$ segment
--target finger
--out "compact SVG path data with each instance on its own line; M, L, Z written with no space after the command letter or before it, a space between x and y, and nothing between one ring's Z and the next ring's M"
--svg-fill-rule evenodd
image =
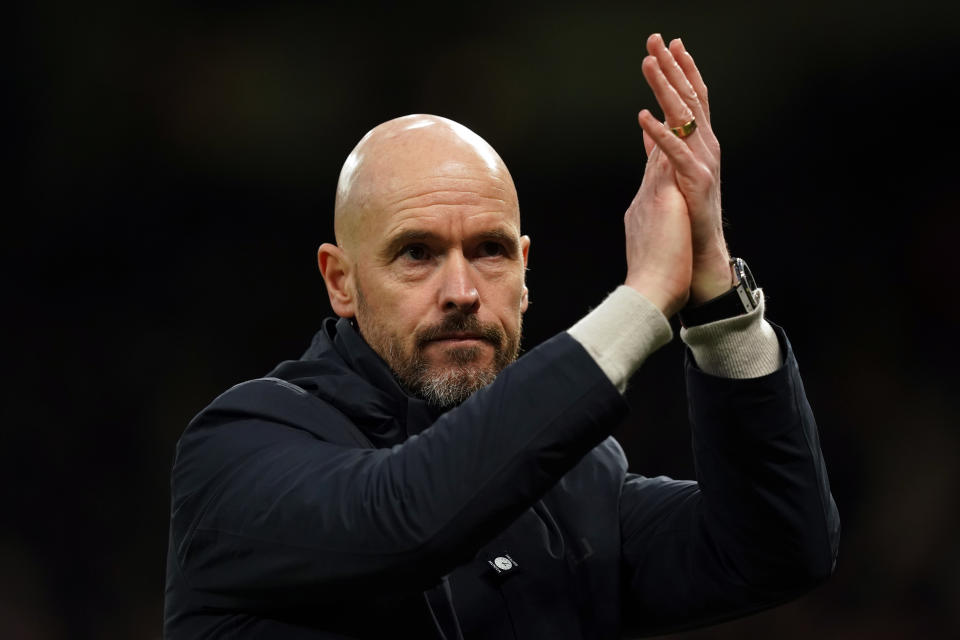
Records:
M643 130L643 141L645 153L648 159L656 146L652 138Z
M708 98L708 90L691 54L686 49L680 38L675 38L670 44L669 49L696 93L702 107L705 119L705 123L709 125L710 117L710 112Z
M674 127L682 125L693 118L694 114L681 98L677 92L664 75L657 60L654 56L650 55L643 60L641 67L643 74L654 93L656 99L663 111L664 117L669 126Z
M650 54L656 58L660 68L665 77L696 118L705 124L706 116L695 89L678 63L673 54L666 46L660 34L652 34L647 41L647 48Z
M649 158L656 145L653 140L650 136L646 131L642 131L643 143L646 156ZM639 120L639 114L638 117Z
M648 135L656 146L666 155L677 174L696 182L700 180L704 169L689 146L682 140L676 136L662 123L655 118L648 110L644 109L640 112L638 119L644 133Z

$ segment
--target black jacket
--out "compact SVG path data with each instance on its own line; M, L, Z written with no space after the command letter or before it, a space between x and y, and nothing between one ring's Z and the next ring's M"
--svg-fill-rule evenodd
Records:
M168 639L220 637L267 638L612 638L640 633L657 633L722 620L780 602L801 593L832 573L840 528L812 416L788 340L777 327L786 362L780 370L755 380L731 380L706 375L687 355L687 381L698 483L628 474L626 458L610 433L628 410L625 401L580 344L564 332L530 351L457 409L435 416L422 401L405 395L385 365L346 320L329 319L301 360L282 363L268 377L237 385L217 398L193 420L178 442L171 480L172 503L164 629Z

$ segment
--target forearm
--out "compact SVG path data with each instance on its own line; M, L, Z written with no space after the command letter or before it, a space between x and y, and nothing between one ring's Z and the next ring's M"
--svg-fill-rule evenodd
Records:
M210 594L213 602L225 592L253 603L282 593L292 601L353 596L415 584L429 585L467 558L538 499L588 452L608 435L626 410L624 401L578 343L563 334L533 350L502 372L494 383L442 417L426 431L389 450L337 446L317 440L286 425L250 420L198 425L185 435L174 471L174 529L179 561L193 586ZM191 497L182 487L199 487Z
M768 607L800 594L831 573L839 539L839 518L831 493L813 416L805 397L794 357L784 336L784 365L776 371L760 378L732 379L710 375L699 368L688 353L687 383L698 483L628 475L621 497L624 572L628 575L624 609L629 628L635 633L660 634L720 621Z
M572 327L568 331L590 354L615 386L623 393L630 378L651 353L670 341L673 335L668 320L653 303L628 286L620 286L598 306ZM691 349L698 365L707 373L726 378L754 378L773 372L782 365L783 358L778 341L771 326L764 318L764 301L761 293L760 305L753 312L681 331L681 337Z
M623 285L612 292L604 301L567 331L582 345L621 393L625 391L629 379L650 355L672 339L673 333L668 320L653 303L629 286Z
M832 496L813 411L808 404L797 364L785 335L780 329L785 364L766 376L749 379L727 379L709 375L688 361L687 385L698 479L704 498L704 516L717 543L739 561L741 575L757 584L786 588L807 586L831 573L839 536L839 519Z
M714 376L743 379L760 377L772 373L783 365L783 356L778 339L770 323L764 318L765 308L765 299L761 289L759 305L752 312L689 328L681 328L680 337L690 349L697 364L702 370Z

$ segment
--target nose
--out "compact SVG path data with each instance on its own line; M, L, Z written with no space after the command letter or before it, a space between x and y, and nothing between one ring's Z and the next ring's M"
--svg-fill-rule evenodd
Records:
M456 309L464 313L471 313L476 311L480 305L479 295L469 261L461 253L455 253L446 260L442 270L442 279L439 302L442 309L445 313Z

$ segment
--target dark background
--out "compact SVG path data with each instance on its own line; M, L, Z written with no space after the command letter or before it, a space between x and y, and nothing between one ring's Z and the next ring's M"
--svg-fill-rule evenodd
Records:
M710 86L714 125L724 150L724 202L731 251L747 258L768 296L768 317L788 328L814 406L844 528L837 574L799 602L682 638L893 638L949 636L960 631L960 520L956 383L958 203L955 118L960 26L957 3L815 2L792 4L663 2L379 6L284 2L104 3L32 2L7 15L13 32L5 102L8 205L3 220L5 350L0 527L0 636L7 638L158 638L160 629L171 461L175 442L191 416L224 389L301 353L330 309L315 263L316 246L332 237L332 199L339 166L360 136L382 120L413 112L437 113L461 121L491 142L509 164L519 189L525 231L533 237L525 346L533 346L573 323L621 281L624 273L622 214L639 184L644 159L636 112L655 105L639 71L647 34L682 35ZM628 391L635 413L617 432L636 472L687 477L692 474L679 340L652 356Z

